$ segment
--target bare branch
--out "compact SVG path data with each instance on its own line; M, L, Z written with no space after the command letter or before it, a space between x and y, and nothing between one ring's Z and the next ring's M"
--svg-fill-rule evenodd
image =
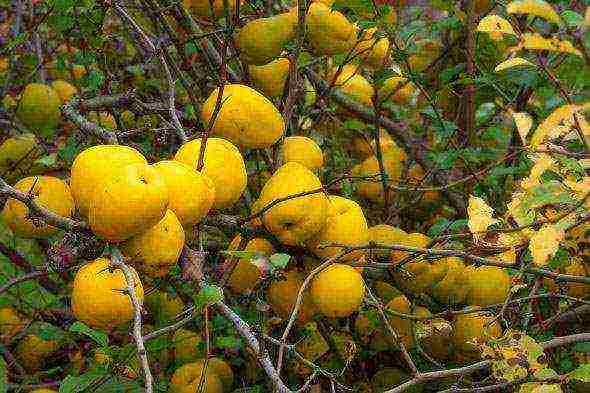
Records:
M139 360L143 371L145 382L145 393L153 393L153 379L150 368L142 334L142 315L141 317L142 306L135 290L135 278L132 271L123 261L121 255L112 255L111 265L115 268L121 269L125 277L126 283L125 291L130 298L134 311L133 328L132 335L136 345Z

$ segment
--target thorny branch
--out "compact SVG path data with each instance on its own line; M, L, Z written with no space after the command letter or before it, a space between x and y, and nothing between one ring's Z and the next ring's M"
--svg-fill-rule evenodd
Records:
M4 197L16 199L26 205L32 215L39 218L48 225L62 229L66 231L77 231L87 228L86 223L74 220L70 218L60 216L42 206L38 205L35 201L33 197L8 185L1 177L0 179L0 197Z

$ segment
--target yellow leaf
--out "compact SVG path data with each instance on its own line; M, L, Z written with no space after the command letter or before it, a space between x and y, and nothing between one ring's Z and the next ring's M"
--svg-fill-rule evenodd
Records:
M590 7L589 5L586 9L584 23L585 27L588 28L590 27Z
M580 200L584 199L589 192L590 194L590 177L586 176L580 182L576 182L569 180L564 180L565 185L572 190L572 197Z
M501 33L506 34L517 35L513 28L511 24L505 19L497 15L489 15L481 19L476 29L481 32L492 33Z
M563 393L563 391L560 385L558 384L541 384L532 389L530 393Z
M509 14L526 14L536 16L555 23L559 24L561 23L561 19L557 13L550 4L542 0L517 0L519 1L514 1L507 5L506 9Z
M497 222L498 220L493 218L493 209L481 198L471 195L469 199L467 211L468 215L468 227L473 234L486 231L489 226Z
M319 331L316 324L314 323L309 325L308 324L309 329L308 334L304 339L298 342L296 346L298 351L302 354L307 358L313 361L317 359L323 355L330 349L328 344Z
M534 165L530 172L529 176L521 181L521 187L526 190L527 190L539 184L540 184L540 178L544 172L554 167L555 163L553 159L549 154L541 153L530 156L534 163Z
M583 57L582 53L572 45L572 43L568 41L563 41L554 37L546 38L537 33L526 33L521 36L521 40L519 47L530 50L545 50L555 52L568 53Z
M515 263L516 261L516 250L513 248L510 249L505 251L499 254L497 254L491 257L491 258L500 262L509 263Z
M546 224L537 232L536 232L530 240L528 247L533 259L533 263L537 266L544 266L547 262L555 253L558 249L560 241L564 238L565 232L554 227L553 225Z
M522 242L522 238L518 232L514 232L516 233L500 233L498 237L498 244L499 246L508 247L515 247L521 244Z
M535 65L529 61L523 58L519 57L515 57L504 61L497 65L494 70L496 72L502 71L509 68L520 66L532 66L534 67Z
M556 109L539 125L535 131L531 140L531 146L535 148L542 144L548 136L552 133L553 129L559 125L565 120L571 118L576 112L580 111L583 107L578 105L568 104Z
M546 138L548 140L554 140L558 138L563 135L570 133L571 129L572 128L566 125L558 125L553 128L548 134ZM574 137L576 136L574 132Z
M533 122L532 118L528 113L524 112L513 112L512 115L523 144L525 146L527 145L526 138L532 127Z

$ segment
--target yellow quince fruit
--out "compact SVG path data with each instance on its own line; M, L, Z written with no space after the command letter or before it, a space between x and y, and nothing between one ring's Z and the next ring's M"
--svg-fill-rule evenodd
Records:
M476 344L473 343L474 340L487 340L491 338L497 338L501 336L502 332L500 325L497 321L493 322L493 317L485 315L484 313L473 313L469 314L461 314L456 316L453 325L452 343L460 358L468 360L474 360L480 357L480 351Z
M390 100L401 105L406 105L410 103L413 98L417 95L417 90L413 83L405 77L399 76L393 76L386 79L378 91L378 97L380 101L386 101Z
M313 280L310 290L311 299L315 304L319 312L328 317L346 317L359 309L365 294L365 286L360 272L356 269L348 265L340 264L333 264L318 274Z
M272 282L267 289L267 299L272 308L275 313L285 320L289 319L293 308L296 303L298 293L303 284L305 278L302 274L295 270L290 270L284 274L284 277ZM303 300L300 307L296 321L301 324L309 323L315 312L315 307L310 297L309 293L305 293Z
M367 245L369 240L368 224L361 207L355 201L336 195L330 195L329 198L326 223L321 231L308 242L308 246L312 252L323 259L327 259L336 256L344 250L343 246L348 247ZM343 261L353 262L360 258L365 252L358 250L348 254L340 260Z
M280 152L280 155L282 162L296 162L306 167L313 172L318 171L323 166L324 162L323 152L318 144L313 139L302 136L292 136L284 139Z
M61 101L59 95L50 86L36 83L31 83L25 87L17 108L16 115L21 122L34 133L46 138L52 135L61 120L61 113L60 109Z
M295 12L287 12L281 14L265 18L258 18L247 23L236 35L235 40L241 56L247 64L261 65L266 64L280 56L284 47L295 35L295 29L297 25L297 16Z
M374 155L365 160L361 163L352 168L352 175L358 177L364 177L367 179L356 181L357 187L357 193L361 196L375 203L384 203L384 197L383 186L380 177L380 166L377 157ZM402 150L396 147L392 147L381 154L383 160L384 170L388 177L387 186L392 185L397 183L401 175L401 173L406 156ZM389 191L391 196L394 191Z
M74 279L71 297L72 310L76 318L93 328L105 330L114 328L124 325L132 319L134 314L133 306L130 297L125 291L127 283L124 273L120 268L112 269L110 260L103 258L98 258L79 269ZM130 266L133 277L135 293L139 301L143 304L143 287L140 279L135 270Z
M363 32L355 47L355 53L357 53L361 64L377 69L383 66L386 62L387 56L389 49L389 38L377 36L377 28L369 28Z
M20 178L27 175L31 175L35 166L35 161L42 156L43 150L36 138L34 134L28 133L11 137L5 140L0 146L0 175L7 183L11 184Z
M98 188L91 204L89 215L89 225L94 233L107 241L116 242L128 239L147 230L157 224L165 215L169 201L169 195L164 179L152 166L144 164L131 164L116 172L105 180Z
M331 81L335 77L336 77L334 85L351 99L366 106L373 107L373 97L375 93L374 89L370 82L361 74L358 66L349 64L342 67L342 68L339 74L337 68L332 69L329 75Z
M235 264L232 271L229 276L228 285L235 293L244 294L253 290L260 280L262 275L259 267L246 258L239 258ZM237 235L231 242L228 248L231 251L243 251L255 253L259 253L266 258L275 252L273 245L267 240L262 238L254 238L246 242L244 247L240 247L242 240L241 236ZM231 264L231 259L227 264Z
M466 303L470 305L478 305L483 307L495 304L503 303L506 299L510 291L511 285L511 278L505 270L499 267L491 266L481 266L467 271L467 282L468 288L466 296Z
M274 201L289 198L265 210L262 215L262 221L266 228L287 245L298 245L315 236L321 231L326 222L328 206L328 199L323 191L315 192L308 195L298 196L300 194L321 189L322 185L318 177L303 165L293 162L287 162L276 171L267 182L261 191L260 197L253 206L253 213L260 212Z
M215 199L215 186L212 180L201 172L197 171L192 167L179 161L160 161L152 166L163 178L166 184L169 195L169 204L168 208L173 211L184 228L188 229L197 224L204 218L212 207Z
M243 148L267 148L274 144L285 132L284 119L272 102L259 92L247 86L238 84L227 84L223 89L221 108L215 118L212 129L213 133L226 139ZM208 128L216 106L219 88L212 92L202 107L202 120Z
M46 359L53 353L59 349L59 343L54 340L45 340L37 335L35 334L28 334L19 341L15 349L15 357L17 361L27 372L32 374L40 369Z
M172 376L170 386L170 391L173 393L192 393L196 392L209 393L223 393L223 385L218 375L213 370L211 367L205 367L205 360L198 360L195 362L186 364L176 370Z
M182 225L172 210L168 210L163 218L155 225L149 229L125 241L121 246L121 250L124 255L132 260L134 264L139 270L152 277L163 277L167 275L169 271L177 262L185 242L185 234Z
M77 155L71 167L70 184L76 205L80 213L84 217L88 217L91 201L96 193L98 187L104 180L115 172L130 164L147 164L147 161L141 153L135 149L127 146L117 145L97 145L86 149Z
M368 228L369 240L370 241L378 245L390 246L392 245L401 244L408 234L404 231L402 229L385 224L380 224ZM383 258L387 258L391 254L391 250L384 249L380 250L377 249L372 251L374 255Z
M223 209L231 206L242 196L247 184L247 177L245 165L243 158L237 147L227 140L219 138L208 138L206 144L203 163L204 163L201 173L207 177L213 182L215 191L215 200L212 206L216 209ZM201 146L201 139L196 139L182 145L173 159L188 165L193 168L197 167Z
M282 57L274 60L269 63L262 65L249 65L248 70L253 86L265 94L268 98L278 98L282 97L284 90L286 81L288 77L290 64L287 58Z
M223 0L183 0L183 6L196 16L203 18L210 18L212 17L219 18L223 16L225 11L224 2ZM230 15L235 14L236 5L236 1L229 1L228 3ZM240 1L240 5L244 2Z
M78 94L78 89L73 85L66 81L62 80L57 80L52 82L51 86L58 95L62 105L70 101L74 96Z
M341 13L337 11L333 11L329 6L319 2L313 2L309 8L305 20L307 31L307 36L312 47L315 53L319 55L326 55L330 56L349 52L355 45L357 39L355 26Z
M35 203L62 217L71 217L74 211L74 201L69 186L62 180L54 177L44 176L36 176L22 179L14 185L15 189L32 196ZM3 219L6 224L13 232L15 236L23 238L47 238L58 232L58 228L53 227L37 219L31 219L29 208L23 203L10 197L6 202L2 214Z

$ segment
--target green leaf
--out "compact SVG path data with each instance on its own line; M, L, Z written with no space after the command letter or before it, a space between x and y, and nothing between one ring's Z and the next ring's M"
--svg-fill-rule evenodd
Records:
M590 382L590 363L586 363L581 365L573 371L568 376L570 380L578 380L584 382Z
M185 46L184 51L185 49L185 54L188 56L190 56L194 54L199 53L199 49L198 48L194 42L188 42Z
M291 257L290 255L282 253L278 253L271 255L269 259L271 264L273 268L278 269L280 269L285 268L289 261Z
M581 15L573 11L569 10L566 10L561 13L561 16L565 21L568 26L568 27L577 28L583 26L584 22L584 17Z
M87 372L79 376L68 375L60 384L59 393L74 393L87 391L87 390L93 383L96 379L105 375L105 371L97 368Z
M243 343L238 337L234 336L225 336L221 337L217 337L215 340L215 347L222 349L226 349L234 351L239 350L243 347Z
M7 381L8 383L7 375L7 371L6 364L3 357L0 357L0 393L6 393L7 391Z
M91 70L87 77L86 86L91 90L98 90L102 85L105 79L105 78L104 74L100 71L96 70Z
M366 124L358 120L354 119L351 119L344 121L343 125L345 129L356 130L363 130L368 127L367 126Z
M74 2L74 0L56 0L54 3L56 11L59 11L63 13L65 11L66 11L73 6Z
M573 346L572 350L575 352L590 353L590 342L584 342L582 343L578 343Z
M433 237L435 237L441 234L444 230L448 229L450 222L447 218L443 217L439 218L438 218L436 222L428 229L428 236Z
M436 163L440 169L449 169L453 167L455 162L459 157L461 152L458 150L450 149L446 151L438 153L433 157Z
M221 287L213 285L206 284L195 297L194 300L196 307L200 309L223 300L223 291Z
M249 261L256 258L260 256L260 252L246 251L237 251L225 250L220 252L231 257L244 259Z
M40 338L46 341L59 341L63 338L64 334L63 330L48 323L41 323L36 326L38 330L38 334Z
M78 153L77 149L78 141L75 133L72 133L68 139L64 146L59 149L58 152L59 157L69 163L72 163Z
M559 376L556 371L550 368L543 368L545 369L541 369L534 373L534 377L539 380L542 381L553 379L558 377Z
M82 334L87 336L97 343L100 347L106 347L108 344L108 335L103 332L94 330L83 323L78 321L77 321L71 325L69 329L70 332Z
M57 155L58 154L54 153L53 154L47 155L40 158L35 161L35 163L42 165L46 167L52 167L56 165L57 161Z

